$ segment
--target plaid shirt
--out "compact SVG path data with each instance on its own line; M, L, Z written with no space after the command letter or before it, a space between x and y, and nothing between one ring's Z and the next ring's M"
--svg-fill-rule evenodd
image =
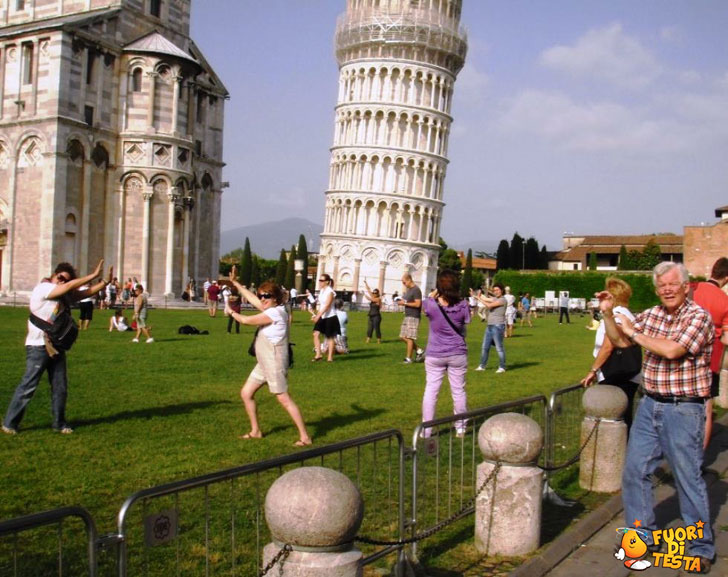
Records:
M636 331L650 337L668 339L676 342L688 351L685 355L676 359L667 359L644 349L643 370L643 386L647 392L662 395L704 397L710 397L711 379L710 360L714 335L713 323L708 313L692 301L686 300L674 314L669 314L661 304L636 315L634 326Z

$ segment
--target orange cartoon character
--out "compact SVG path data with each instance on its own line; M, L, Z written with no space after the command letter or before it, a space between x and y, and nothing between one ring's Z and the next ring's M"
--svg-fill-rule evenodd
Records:
M622 533L621 546L614 555L620 561L624 560L624 566L631 570L638 571L646 569L652 565L650 562L642 558L648 551L647 546L643 539L647 537L647 532L643 530L629 527L621 527L616 529L617 533Z

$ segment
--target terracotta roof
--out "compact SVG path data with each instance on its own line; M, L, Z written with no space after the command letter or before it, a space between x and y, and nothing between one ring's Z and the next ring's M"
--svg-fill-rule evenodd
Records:
M480 270L496 270L497 263L496 259L490 258L484 258L472 257L472 263L473 269ZM466 264L466 254L462 251L458 251L458 255L460 259L462 267L464 268Z
M162 54L186 60L194 63L199 66L199 62L190 55L162 35L155 31L148 34L136 40L124 47L124 51L129 52L138 52Z
M560 251L553 255L549 260L581 262L588 258L590 253L594 252L601 255L608 254L619 254L621 250L621 245L624 244L627 251L636 250L640 251L644 248L646 241L638 243L631 243L623 242L619 244L591 244L583 243L573 248ZM672 239L679 238L679 243L674 240L670 243L657 242L661 250L662 254L683 254L682 236L673 236ZM638 237L598 237L601 238L618 238L626 240L632 238L640 238ZM659 237L647 236L646 238L661 238Z
M662 248L665 246L679 246L682 251L683 238L682 235L670 234L658 234L656 235L585 235L583 237L578 235L571 235L565 238L582 238L584 239L579 246L602 246L616 245L618 249L623 244L630 250L630 246L642 248L649 240L653 240Z

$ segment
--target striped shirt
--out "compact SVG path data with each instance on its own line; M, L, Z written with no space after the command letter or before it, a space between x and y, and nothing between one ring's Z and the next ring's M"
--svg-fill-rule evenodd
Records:
M711 383L710 360L714 335L712 319L707 312L692 301L686 300L674 313L669 314L663 305L658 305L637 315L633 326L636 331L650 337L672 340L686 349L687 353L678 359L669 359L645 350L643 361L643 385L646 392L661 395L704 397L710 397Z

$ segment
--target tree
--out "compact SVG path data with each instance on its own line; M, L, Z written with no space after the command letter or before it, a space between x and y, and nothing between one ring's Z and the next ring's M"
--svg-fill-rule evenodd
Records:
M540 268L540 255L538 243L534 237L529 237L525 244L525 252L524 256L525 262L525 268L529 270L535 270Z
M473 270L472 275L472 289L476 290L482 287L485 283L485 278L482 272L478 270Z
M288 262L285 249L281 249L275 275L275 282L280 286L284 286L285 279Z
M630 270L627 265L628 265L628 255L626 247L624 244L621 244L618 260L617 270Z
M596 252L592 251L589 256L588 269L592 271L596 271L597 269L597 257Z
M541 249L539 263L540 264L539 268L543 270L548 270L549 261L549 257L548 252L544 244Z
M285 277L285 287L289 289L294 288L296 275L295 270L295 261L297 258L296 248L294 244L291 248L290 254L288 260L288 264Z
M511 241L509 252L510 268L517 270L523 270L524 260L524 246L523 239L516 231Z
M250 285L257 288L260 284L261 278L258 258L257 255L252 255L251 260Z
M645 246L642 252L640 266L641 264L641 270L650 270L662 261L662 254L660 246L652 239L650 239Z
M467 253L465 267L461 283L461 296L465 297L468 296L470 288L473 288L473 258L472 249L469 249Z
M246 236L240 268L240 283L245 286L250 286L251 282L252 264L252 255L249 238Z
M296 254L298 259L303 260L304 264L304 270L302 271L303 279L302 286L302 290L305 291L308 287L308 275L307 268L309 264L309 259L308 250L305 237L302 233L299 237L299 240Z
M498 246L496 258L497 262L496 266L497 270L503 270L511 268L510 265L510 252L509 245L507 240L504 239L500 241Z
M438 272L447 269L452 270L459 273L462 267L460 258L457 252L453 249L446 248L441 254L438 261Z

